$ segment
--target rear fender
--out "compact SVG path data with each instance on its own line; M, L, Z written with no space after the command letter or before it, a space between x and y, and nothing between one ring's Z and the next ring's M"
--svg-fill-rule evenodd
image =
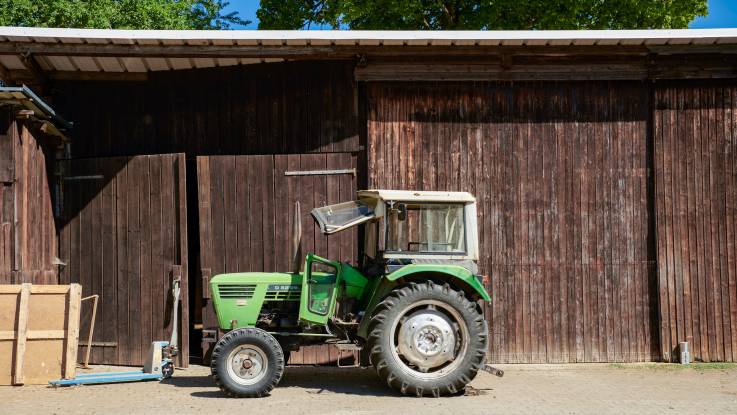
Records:
M419 264L412 264L403 267L396 271L386 276L387 281L412 280L416 280L439 279L463 290L472 298L490 301L491 299L481 282L475 275L463 267L455 265Z
M424 264L411 264L381 278L372 293L367 305L364 316L359 326L358 335L363 338L367 337L368 324L376 306L389 292L397 286L407 282L420 282L427 281L446 282L452 286L462 290L472 299L490 301L490 296L476 276L465 268L460 266L450 265Z

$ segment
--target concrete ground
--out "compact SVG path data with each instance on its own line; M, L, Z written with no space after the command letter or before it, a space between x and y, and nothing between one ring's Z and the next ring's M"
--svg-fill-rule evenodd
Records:
M713 365L694 368L655 364L649 365L499 365L507 373L501 379L482 372L463 395L441 398L417 398L400 396L385 387L372 369L349 369L302 367L288 367L281 383L269 397L260 399L230 399L223 396L209 378L209 368L198 366L176 371L173 378L167 381L57 388L42 386L0 387L0 414L90 414L94 413L117 414L145 413L158 414L210 414L214 413L281 414L380 414L384 413L405 414L555 414L709 413L720 414L737 413L737 365ZM95 371L119 369L108 367L95 367Z

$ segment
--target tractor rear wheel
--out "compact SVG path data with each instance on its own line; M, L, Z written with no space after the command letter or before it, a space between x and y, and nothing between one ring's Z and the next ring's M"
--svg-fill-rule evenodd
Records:
M284 371L285 363L284 353L277 340L270 334L258 328L245 328L230 331L221 338L213 349L211 363L211 370L214 381L227 396L242 398L262 397L267 395L279 382Z
M420 396L438 396L456 393L463 390L483 366L488 342L488 326L477 304L467 298L463 292L451 288L448 284L442 285L429 281L425 283L412 283L396 288L376 307L370 323L368 343L371 362L379 374L389 385L405 394Z

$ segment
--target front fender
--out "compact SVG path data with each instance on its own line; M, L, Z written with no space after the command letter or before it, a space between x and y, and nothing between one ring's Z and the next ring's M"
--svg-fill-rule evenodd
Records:
M462 281L468 286L485 301L490 301L491 299L489 295L477 277L465 268L457 265L423 264L413 264L405 266L385 276L388 281L395 281L401 278L408 277L417 274L439 274Z

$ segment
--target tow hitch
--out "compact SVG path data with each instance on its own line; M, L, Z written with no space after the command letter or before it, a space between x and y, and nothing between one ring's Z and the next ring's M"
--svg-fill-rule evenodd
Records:
M504 376L504 371L500 369L494 367L489 364L485 364L482 368L482 370L496 376L500 378Z

